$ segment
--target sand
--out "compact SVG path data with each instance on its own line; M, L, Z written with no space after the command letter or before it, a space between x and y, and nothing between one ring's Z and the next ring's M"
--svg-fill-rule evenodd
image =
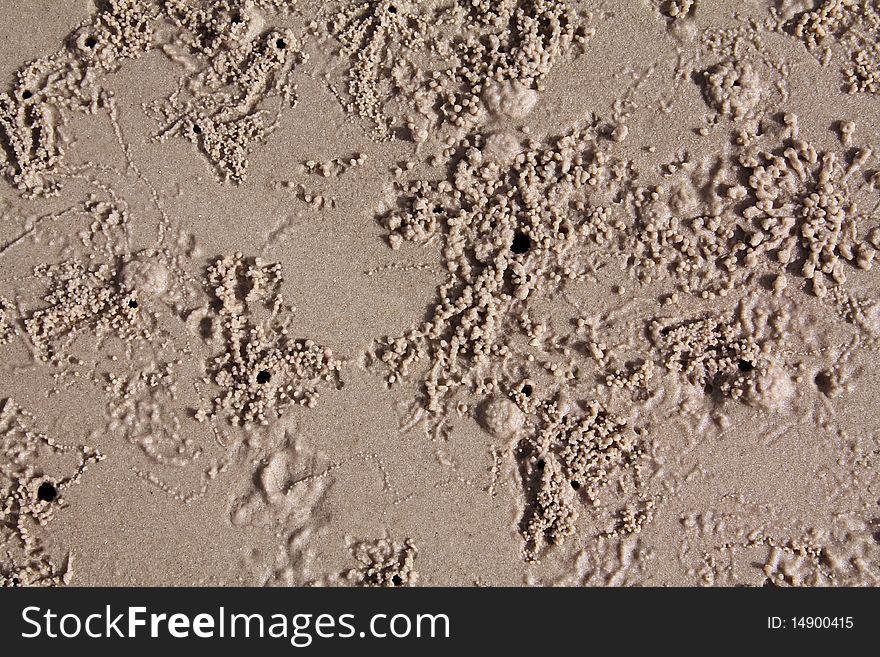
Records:
M875 412L880 385L880 283L873 267L880 240L880 2L848 0L709 1L413 0L113 0L65 2L1 0L0 129L0 585L354 585L367 586L652 585L847 586L880 584L880 420Z

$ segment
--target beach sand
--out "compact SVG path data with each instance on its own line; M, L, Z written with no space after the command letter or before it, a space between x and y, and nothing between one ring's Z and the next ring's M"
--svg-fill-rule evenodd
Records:
M630 2L539 0L218 0L0 0L0 543L0 585L723 586L877 585L880 581L880 419L875 411L880 384L880 283L872 264L880 244L880 2L848 0L634 0Z

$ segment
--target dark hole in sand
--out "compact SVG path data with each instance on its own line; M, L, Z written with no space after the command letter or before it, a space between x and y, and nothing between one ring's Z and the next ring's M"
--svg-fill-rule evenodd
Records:
M271 377L270 373L266 370L261 370L257 375L256 379L258 384L264 384L270 382Z
M824 370L817 373L814 378L814 382L820 392L827 396L831 396L834 388L831 372Z
M512 253L520 255L525 253L531 248L531 239L524 233L518 232L514 237L511 247Z
M46 502L51 502L55 500L57 496L57 491L54 485L48 481L41 483L37 491L37 496L39 500Z
M84 45L88 48L93 48L97 45L97 41L96 37L92 36L88 36L84 41Z
M523 395L524 395L528 397L532 395L533 389L531 385L529 384L525 384L522 388L521 390Z
M750 362L745 360L740 360L738 364L738 368L740 372L748 373L754 369L754 365Z
M132 299L128 301L128 305L129 307L134 309L138 308L138 303L136 300Z
M400 586L404 583L400 575L394 575L392 578L392 582L394 586Z

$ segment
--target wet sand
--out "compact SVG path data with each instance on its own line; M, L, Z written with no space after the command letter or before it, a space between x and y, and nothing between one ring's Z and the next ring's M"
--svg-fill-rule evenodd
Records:
M877 418L880 287L873 261L880 246L880 48L880 4L853 0L795 1L638 0L633 2L487 1L127 0L56 2L0 0L0 190L0 585L225 585L488 586L501 585L854 586L880 583L880 422Z

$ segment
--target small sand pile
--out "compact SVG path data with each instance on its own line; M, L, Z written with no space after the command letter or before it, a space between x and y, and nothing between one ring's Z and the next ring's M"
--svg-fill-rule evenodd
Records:
M90 447L65 445L34 429L34 418L9 398L0 401L0 506L0 540L4 547L5 557L0 564L0 586L58 585L69 582L72 575L71 557L67 554L65 565L59 565L56 546L45 528L66 505L64 495L66 490L78 484L90 465L103 460L104 456Z
M388 538L383 538L375 541L354 541L350 546L351 555L360 564L356 568L349 570L345 575L348 580L357 586L390 587L415 586L418 578L414 565L418 552L412 540L408 539L400 543Z
M280 266L265 264L259 259L246 261L241 254L218 259L207 271L207 285L217 304L216 313L225 342L224 350L210 362L209 378L220 390L209 411L202 410L196 415L199 421L217 415L225 416L233 425L267 424L272 415L282 414L290 404L314 406L319 396L319 387L324 385L341 386L339 371L342 363L333 357L332 351L307 339L291 338L292 309L285 306L280 290L283 281ZM264 321L258 322L260 307L268 312Z

